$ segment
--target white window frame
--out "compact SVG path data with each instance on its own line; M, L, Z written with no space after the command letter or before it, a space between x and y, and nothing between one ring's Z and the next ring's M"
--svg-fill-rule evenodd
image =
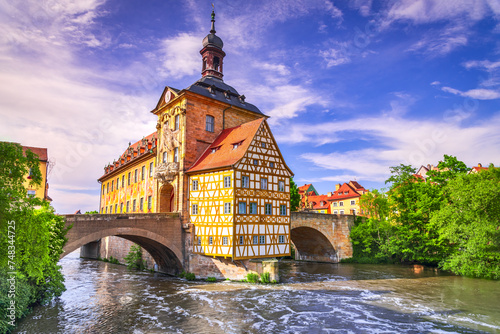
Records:
M268 215L272 215L272 204L268 203L266 203L265 206L265 214Z
M228 244L228 237L226 236L225 235L222 239L222 245L227 246Z
M340 210L340 214L344 214L344 210Z
M209 236L209 245L213 245L213 236Z
M254 235L253 238L253 244L256 245L257 245L259 240L259 236L258 235Z
M343 201L340 201L339 204L339 206L343 207L344 205Z
M259 238L259 244L266 244L266 235L260 235Z
M281 205L280 206L280 215L285 216L287 213L287 206L283 204Z
M284 181L279 181L278 184L278 191L285 191L285 185Z
M355 205L355 200L351 200L350 203L350 205Z
M240 235L242 236L239 236L239 244L242 245L244 244L244 236Z
M231 186L231 176L224 176L224 188L230 188Z
M192 183L192 191L198 191L198 180L193 180Z
M246 175L245 175L243 176L242 177L242 188L249 188L250 182L250 177Z
M206 115L206 126L205 130L213 133L215 130L215 121L214 117L210 115Z
M231 203L227 202L225 203L224 204L224 214L231 214Z
M192 215L197 215L198 213L198 204L192 204Z
M268 190L268 179L266 178L261 178L260 181L260 189L264 190Z
M285 243L285 236L283 235L279 235L278 238L278 243Z

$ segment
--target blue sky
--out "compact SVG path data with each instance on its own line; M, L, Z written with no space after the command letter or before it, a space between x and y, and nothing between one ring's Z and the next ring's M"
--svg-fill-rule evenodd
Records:
M367 188L382 188L390 167L404 163L418 167L423 164L436 164L446 154L455 155L469 166L490 163L500 165L500 6L499 0L413 1L313 1L215 1L217 34L224 40L224 80L271 118L269 122L283 154L299 185L312 182L320 193L331 191L336 184L355 179ZM99 201L97 178L102 175L104 165L116 158L126 149L128 142L137 140L154 131L156 119L149 111L155 106L164 87L185 88L201 77L201 41L210 29L211 2L207 1L187 1L26 0L22 1L0 1L0 140L16 141L29 146L47 147L54 166L49 176L50 193L57 212L68 213L97 209Z

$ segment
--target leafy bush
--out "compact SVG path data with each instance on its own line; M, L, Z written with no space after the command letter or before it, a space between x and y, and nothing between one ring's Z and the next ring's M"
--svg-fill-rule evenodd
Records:
M270 278L270 274L269 272L265 272L261 275L260 280L261 282L265 284L269 284L271 282Z
M195 280L195 278L196 278L194 273L187 272L185 275L185 278L189 281Z
M142 250L140 246L136 245L132 245L129 252L125 258L124 258L128 269L141 271L145 269L146 268L146 264L142 257ZM113 263L111 257L109 261Z
M185 278L186 274L185 270L184 272L183 270L179 275L180 278Z
M251 272L246 275L246 281L250 283L258 283L259 281L259 275L257 273L253 273Z
M206 281L209 282L215 282L218 280L214 277L207 277Z
M36 288L26 280L26 278L20 275L14 276L9 275L6 270L0 268L0 333L8 333L15 327L11 325L16 319L20 319L27 315L31 310L30 306L36 301ZM15 280L15 295L12 297L11 284L13 277ZM12 299L15 303L15 308L12 315L12 312L9 308L11 304Z
M113 257L114 256L110 256L108 260L106 261L113 264L120 264L119 260L118 259Z

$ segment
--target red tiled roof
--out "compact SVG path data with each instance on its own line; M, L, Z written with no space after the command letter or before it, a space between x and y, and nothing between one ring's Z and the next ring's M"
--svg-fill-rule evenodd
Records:
M22 146L24 152L29 149L30 150L35 154L38 155L40 161L42 161L47 162L48 158L47 148L30 147L26 146Z
M487 170L490 168L486 167L481 167L475 166L471 168L478 172L483 170Z
M231 166L237 163L244 155L246 153L251 142L261 125L265 120L265 118L261 118L256 120L239 125L239 126L223 130L210 146L205 151L195 163L187 172L192 172L204 170L214 169ZM241 143L236 149L233 149L234 144Z
M301 191L303 192L308 189L309 189L309 187L313 184L305 184L305 185L298 187L299 192Z
M328 203L328 198L330 198L326 195L319 195L315 196L308 196L308 202L310 203L314 203L312 209L316 210L323 209L328 209L328 208L330 205L329 201ZM323 200L324 204L322 206L321 203ZM304 200L305 202L305 197Z
M328 198L328 201L334 201L344 199L352 198L361 196L361 194L349 184L348 183L344 183L338 190L334 192L332 196ZM363 192L365 188L362 188Z
M131 159L127 161L127 157L129 154L129 149L127 148L124 152L114 164L112 163L105 167L105 171L104 175L99 178L99 181L107 175L112 172L122 168L135 160L132 155ZM138 152L137 147L140 146L142 147L143 139L146 143L150 142L152 141L153 137L157 138L157 132L155 131L149 135L129 146L132 148L132 152ZM147 144L146 144L146 148L143 154L147 154ZM124 163L122 165L121 162L122 157L124 159Z

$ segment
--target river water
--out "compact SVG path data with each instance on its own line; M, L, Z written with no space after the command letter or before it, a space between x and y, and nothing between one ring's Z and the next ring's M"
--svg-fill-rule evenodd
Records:
M284 284L274 285L256 285L232 282L189 282L159 274L130 272L123 266L78 258L78 253L73 253L61 260L68 290L59 298L48 305L38 307L17 326L16 333L500 333L500 282L459 277L419 266L405 266L341 264L326 264L282 262L280 268Z

